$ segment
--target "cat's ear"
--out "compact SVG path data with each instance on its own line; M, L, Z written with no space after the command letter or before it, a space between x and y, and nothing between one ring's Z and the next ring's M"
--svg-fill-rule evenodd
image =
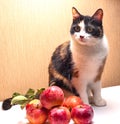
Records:
M103 10L102 9L98 9L94 14L92 17L100 21L102 21L103 15Z
M72 12L73 20L74 20L80 17L80 13L78 11L75 7L72 7Z

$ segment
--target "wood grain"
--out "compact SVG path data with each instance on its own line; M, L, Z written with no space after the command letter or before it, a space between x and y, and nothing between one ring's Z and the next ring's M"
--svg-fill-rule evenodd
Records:
M119 66L120 58L120 25L119 27L120 21L120 1L118 0L113 1L109 0L85 0L87 1L81 0L71 0L67 1L63 0L4 0L0 0L0 101L7 97L11 96L13 92L17 91L23 93L25 93L28 88L32 88L37 89L41 87L48 87L48 73L47 69L50 59L51 55L55 48L57 46L65 41L70 39L69 30L72 20L71 9L74 5L82 14L91 15L99 8L103 8L104 12L104 26L105 32L109 40L110 48L110 52L102 79L103 83L103 87L108 86L116 85L120 85L120 64Z

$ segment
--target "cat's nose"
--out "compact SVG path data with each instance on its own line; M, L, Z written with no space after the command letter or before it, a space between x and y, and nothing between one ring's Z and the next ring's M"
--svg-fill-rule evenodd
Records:
M81 41L84 37L85 36L80 36Z

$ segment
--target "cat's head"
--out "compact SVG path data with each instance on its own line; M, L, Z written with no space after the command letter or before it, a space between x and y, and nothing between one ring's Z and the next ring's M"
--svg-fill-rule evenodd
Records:
M89 46L97 44L103 36L103 30L102 21L103 15L103 11L102 9L98 9L92 16L86 16L82 15L78 12L76 8L73 7L72 10L73 22L71 26L70 32L72 39L80 44L85 45L91 45Z

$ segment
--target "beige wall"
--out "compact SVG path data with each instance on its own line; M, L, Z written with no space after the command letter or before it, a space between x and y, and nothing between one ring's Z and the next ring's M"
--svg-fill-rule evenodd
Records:
M47 69L51 54L57 45L67 40L70 38L69 33L69 29L72 21L71 10L72 6L75 6L81 13L91 15L99 8L103 8L104 12L104 26L105 32L109 40L110 48L110 52L102 79L103 83L103 87L107 86L116 85L120 85L120 25L120 0L0 0L0 100L1 100L12 95L13 92L17 91L23 93L30 87L36 89L42 87L47 87L48 78L48 74Z

